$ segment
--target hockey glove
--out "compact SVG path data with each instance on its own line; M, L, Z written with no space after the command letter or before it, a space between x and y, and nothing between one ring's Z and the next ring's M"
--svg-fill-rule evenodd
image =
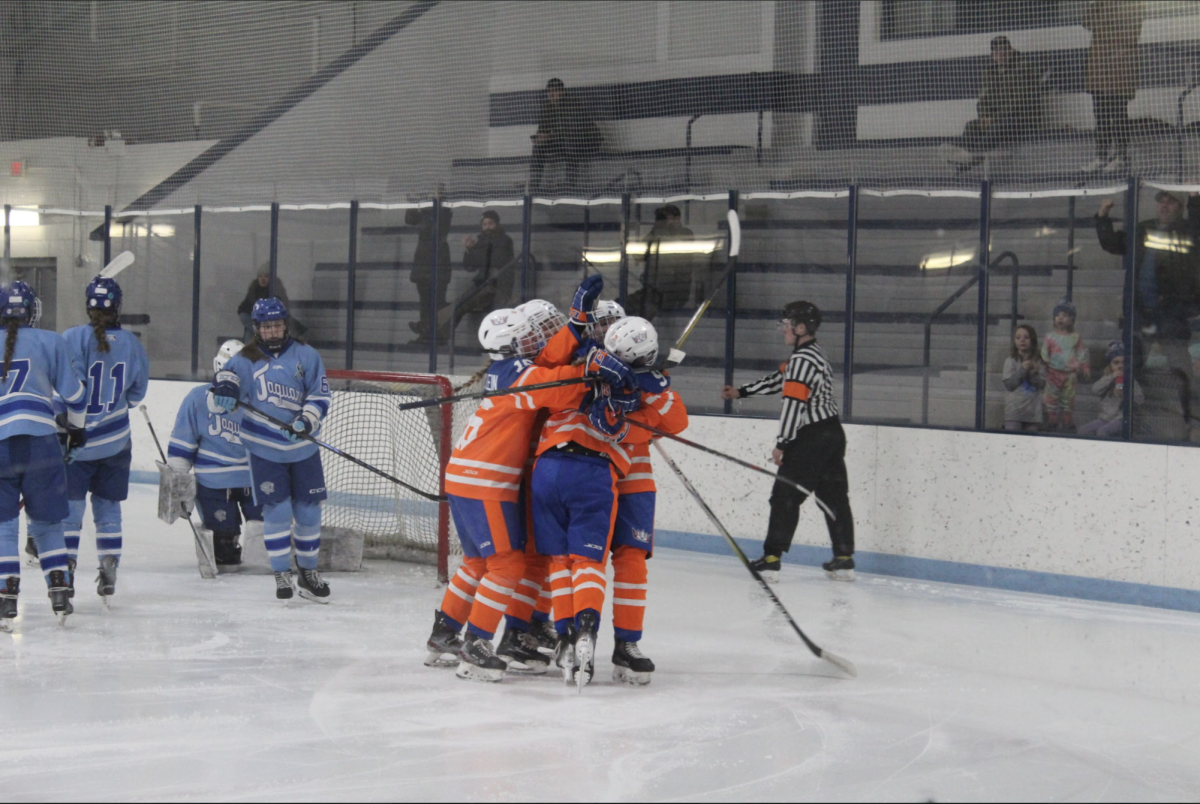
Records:
M592 274L582 281L575 294L570 312L570 321L574 326L573 330L579 338L579 332L595 322L594 306L603 288L603 277L599 274Z
M609 396L609 405L617 412L622 415L634 412L641 406L641 391L636 388L632 389L611 390Z
M236 408L241 385L235 372L227 371L221 371L216 374L211 390L214 404L221 409L227 412L231 412Z
M299 416L293 421L291 430L285 432L290 441L295 442L302 440L301 435L312 435L315 431L317 427L317 418L311 413L306 411Z
M636 385L636 381L632 372L627 365L604 350L598 349L592 349L588 354L585 360L585 376L598 378L615 390L620 389L633 389Z
M87 433L86 429L67 424L66 428L67 438L67 451L64 462L69 463L73 462L77 454L87 444Z
M618 443L624 439L630 429L630 425L619 417L609 405L604 397L600 396L595 399L589 410L588 419L592 427L610 440Z

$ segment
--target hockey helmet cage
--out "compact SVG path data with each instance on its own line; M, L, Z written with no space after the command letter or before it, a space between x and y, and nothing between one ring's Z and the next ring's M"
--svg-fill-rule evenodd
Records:
M240 352L244 345L242 341L235 339L229 339L222 344L213 360L213 366L214 374L221 371L229 360Z
M658 352L658 340L657 333L652 323L641 317L634 316L622 318L610 326L605 336L604 345L608 352L632 367L642 367L654 365Z
M501 308L488 314L481 323L478 334L480 343L486 353L495 361L516 357L532 358L537 355L545 344L540 331L532 324L525 313L513 308Z
M87 309L111 310L115 313L119 313L123 297L122 291L115 279L104 277L98 275L88 285L86 291L86 303Z
M40 317L41 309L40 301L31 287L23 281L15 280L8 285L0 287L0 295L3 299L3 306L0 310L0 318L15 318L27 321L31 326L35 326Z
M591 329L591 337L598 342L604 342L606 334L614 323L626 317L626 313L623 307L615 300L600 299L594 304L594 313L595 321Z
M793 325L805 324L808 335L815 335L822 321L821 311L816 305L804 300L798 300L785 305L782 316L783 320L791 321Z
M540 330L542 336L547 342L566 325L567 317L550 302L542 299L532 299L514 308L525 314L536 329Z

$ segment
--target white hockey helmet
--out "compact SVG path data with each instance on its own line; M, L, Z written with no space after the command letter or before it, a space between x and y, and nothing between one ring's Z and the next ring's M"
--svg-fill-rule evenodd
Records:
M495 361L514 357L535 357L546 344L540 332L531 322L525 313L513 308L501 308L490 313L484 317L478 332L479 341L485 352Z
M235 339L229 339L222 344L213 360L213 367L214 373L220 372L231 358L239 353L244 346L242 341Z
M515 307L515 309L526 314L533 326L541 331L542 335L547 342L560 330L566 325L567 317L557 307L548 301L541 299L533 299Z
M603 343L612 324L626 317L626 313L623 307L615 300L600 299L596 301L593 309L595 321L591 328L591 338Z
M654 326L644 318L634 316L621 319L611 326L605 335L604 344L606 350L631 367L641 367L654 365L658 352L658 338Z

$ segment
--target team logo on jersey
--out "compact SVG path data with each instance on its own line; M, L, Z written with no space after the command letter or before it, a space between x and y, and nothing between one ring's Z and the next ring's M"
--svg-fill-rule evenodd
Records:
M648 543L650 542L652 534L648 531L635 528L631 531L633 536L638 542Z
M210 417L210 424L207 430L208 434L213 437L219 437L231 443L237 444L241 444L239 423L223 416Z
M275 489L275 484L270 481L265 481L260 485L260 489L266 494L272 494Z
M214 511L214 516L217 521L222 522L226 520L228 515L226 511L222 509Z
M266 366L254 372L254 377L257 387L257 399L268 403L285 410L297 411L301 409L299 402L301 398L301 390L284 384L268 380L266 374L270 366Z

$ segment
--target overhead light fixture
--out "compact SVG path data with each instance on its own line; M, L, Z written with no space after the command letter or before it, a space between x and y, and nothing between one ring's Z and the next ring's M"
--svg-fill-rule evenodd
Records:
M723 240L664 241L655 239L647 241L630 240L626 243L625 252L631 259L644 259L649 251L652 256L710 254L722 248ZM590 263L615 263L621 261L621 248L612 248L596 249L584 250L584 258Z
M115 223L110 224L110 238L128 238L145 237L149 234L154 237L175 237L175 226L171 224L157 224L148 225L144 223Z
M40 214L37 210L29 209L11 209L9 212L9 225L12 227L33 227L40 226Z
M975 258L975 251L971 250L962 252L954 251L930 254L921 259L919 266L922 271L947 269L970 262Z

